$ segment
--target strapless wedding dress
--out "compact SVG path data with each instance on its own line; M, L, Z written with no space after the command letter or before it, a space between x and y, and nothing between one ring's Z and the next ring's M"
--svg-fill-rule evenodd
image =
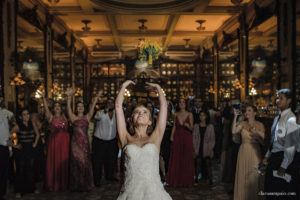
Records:
M134 144L129 144L124 148L125 156L125 181L121 189L120 194L117 200L173 200L170 196L165 190L161 182L159 172L159 154L158 149L155 144L149 143L141 147Z

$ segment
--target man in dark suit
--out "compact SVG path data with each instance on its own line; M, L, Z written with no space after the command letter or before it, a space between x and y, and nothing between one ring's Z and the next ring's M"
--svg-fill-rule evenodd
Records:
M194 102L194 106L192 112L194 120L194 124L199 124L200 121L199 116L200 111L203 110L203 102L200 98L196 98Z

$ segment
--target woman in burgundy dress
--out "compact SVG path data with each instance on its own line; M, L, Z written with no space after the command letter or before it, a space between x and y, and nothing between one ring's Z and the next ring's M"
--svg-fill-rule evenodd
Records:
M43 95L43 99L44 105L46 118L49 124L50 133L48 137L47 150L46 162L45 185L45 189L48 191L65 191L68 189L69 177L69 150L70 136L68 132L67 133L68 123L66 117L62 113L61 105L58 102L54 103L53 114L49 110L47 101Z
M93 188L93 175L92 170L91 155L90 146L88 138L88 130L89 122L93 115L95 106L99 97L102 95L102 90L98 93L96 98L92 102L89 112L86 114L84 114L85 111L83 102L77 102L76 106L77 116L72 112L71 103L71 98L75 91L75 90L69 88L66 93L68 95L67 106L68 114L73 126L73 134L71 140L71 149L70 172L70 189L74 191L87 191Z
M186 111L186 104L184 99L179 99L179 112L175 112L175 121L174 119L175 124L173 127L170 140L174 143L172 143L169 167L167 178L167 182L170 187L192 187L194 184L194 173L193 146L192 138L193 122L193 116L191 112Z

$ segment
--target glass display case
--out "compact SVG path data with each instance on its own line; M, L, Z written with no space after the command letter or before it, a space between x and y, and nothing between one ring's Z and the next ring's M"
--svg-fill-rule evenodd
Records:
M72 79L71 76L72 76L71 71L71 67L69 62L63 62L55 61L57 62L53 63L52 75L53 85L51 90L53 97L54 100L57 101L65 101L66 99L66 95L65 97L64 93L67 89L72 87L71 80Z
M102 99L105 100L109 97L115 97L117 94L120 87L122 83L125 79L126 71L126 67L124 63L94 63L90 65L91 70L90 79L90 88L92 92L92 95L96 95L97 91L103 88L103 92L104 96Z
M193 81L195 80L195 65L192 63L180 63L168 62L166 63L162 63L160 66L160 70L161 78L163 83L162 87L165 92L167 99L172 100L177 100L182 97L186 98L190 96L195 96L195 85Z
M237 62L235 55L234 57L227 57L226 59L222 59L219 64L219 86L220 100L222 101L226 99L239 99L240 97L240 87L244 87L240 82L237 72L238 65Z

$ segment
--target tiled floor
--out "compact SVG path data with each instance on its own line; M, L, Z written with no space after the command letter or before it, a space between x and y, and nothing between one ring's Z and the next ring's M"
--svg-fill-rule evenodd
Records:
M171 196L173 200L231 200L233 196L227 195L227 190L228 186L218 182L219 176L219 167L215 162L214 167L214 179L215 185L210 186L204 182L201 182L197 185L192 188L170 188L166 187L166 191L167 190ZM79 193L80 192L60 192L54 193L46 192L42 192L39 194L28 194L23 196L21 200L116 200L117 198L120 187L120 183L103 183L100 188L94 188L92 191ZM14 193L10 190L5 198L8 200L16 200Z
M46 193L46 192L39 194L29 194L22 197L22 200L116 200L118 195L119 185L117 184L106 184L99 188L96 188L89 192L79 193L75 192L53 193ZM209 187L205 184L199 184L199 185L189 189L183 188L166 188L169 193L174 200L230 200L231 198L224 189L224 185L217 185ZM14 194L10 192L7 196L7 200L15 200Z

